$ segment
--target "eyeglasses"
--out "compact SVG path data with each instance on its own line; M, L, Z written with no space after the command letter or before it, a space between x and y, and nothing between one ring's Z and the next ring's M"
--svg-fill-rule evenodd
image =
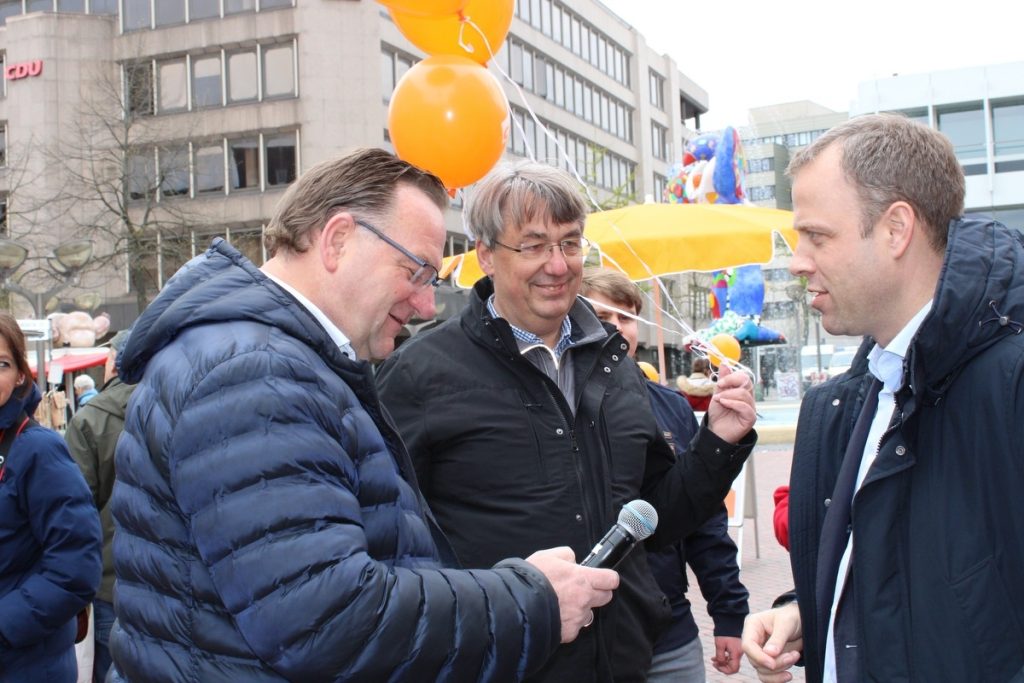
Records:
M521 243L519 247L514 247L495 241L496 245L518 253L523 259L530 260L549 259L553 253L554 248L558 247L565 258L574 258L586 254L589 250L591 243L581 236L550 243L538 242Z
M355 223L371 232L415 263L419 267L410 275L410 280L414 286L420 288L431 286L437 288L440 284L439 272L435 267L413 253L369 223L359 219L354 219Z

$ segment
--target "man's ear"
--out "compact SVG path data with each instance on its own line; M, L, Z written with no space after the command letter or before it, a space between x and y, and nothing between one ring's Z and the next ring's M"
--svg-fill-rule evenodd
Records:
M481 268L484 273L489 276L492 276L494 272L493 259L494 249L486 246L482 241L478 241L476 248L477 258Z
M886 239L887 246L894 258L900 258L905 254L913 239L926 239L926 235L923 234L921 222L912 206L904 201L896 201L885 211L880 222Z
M317 249L324 268L329 272L334 272L338 268L347 248L351 251L353 235L357 227L351 214L347 212L341 212L332 216L319 232L314 241L314 245Z

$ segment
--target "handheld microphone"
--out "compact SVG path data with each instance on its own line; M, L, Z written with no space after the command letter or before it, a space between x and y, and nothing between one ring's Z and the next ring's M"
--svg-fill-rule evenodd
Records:
M646 501L638 499L625 504L618 515L617 522L594 547L588 555L580 564L588 567L613 568L628 554L638 541L646 539L654 532L658 522L657 511Z

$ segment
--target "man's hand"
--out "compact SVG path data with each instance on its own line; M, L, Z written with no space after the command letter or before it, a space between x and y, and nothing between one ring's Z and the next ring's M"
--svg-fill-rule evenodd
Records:
M756 416L752 379L744 372L735 372L724 363L719 366L719 377L715 391L707 411L709 429L720 438L729 443L736 444L750 431L754 424Z
M733 674L739 671L740 663L743 654L741 638L737 637L717 636L714 639L716 651L715 655L711 660L712 664L716 670L727 675Z
M799 660L802 647L802 629L799 609L796 603L790 603L781 607L760 613L749 615L746 619L742 636L743 650L763 683L784 683L793 679L788 670Z
M573 551L566 546L536 552L525 559L544 574L554 589L558 599L561 623L561 643L567 643L575 639L581 629L590 625L594 618L593 610L608 603L619 584L618 572L608 569L584 567L576 564Z

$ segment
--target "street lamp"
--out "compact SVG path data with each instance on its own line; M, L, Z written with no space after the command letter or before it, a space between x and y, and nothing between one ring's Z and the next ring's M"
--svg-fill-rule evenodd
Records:
M48 269L40 266L24 272L18 280L14 280L14 275L28 259L28 250L16 242L0 238L0 288L24 297L31 304L35 319L45 319L45 306L48 301L69 286L77 283L79 273L91 258L93 247L91 240L75 240L64 243L55 248L49 256L41 257L48 265ZM37 292L29 289L19 282L26 274L35 270L43 270L57 281L55 285L44 291ZM45 393L46 388L44 351L42 343L37 342L37 379L41 392Z

